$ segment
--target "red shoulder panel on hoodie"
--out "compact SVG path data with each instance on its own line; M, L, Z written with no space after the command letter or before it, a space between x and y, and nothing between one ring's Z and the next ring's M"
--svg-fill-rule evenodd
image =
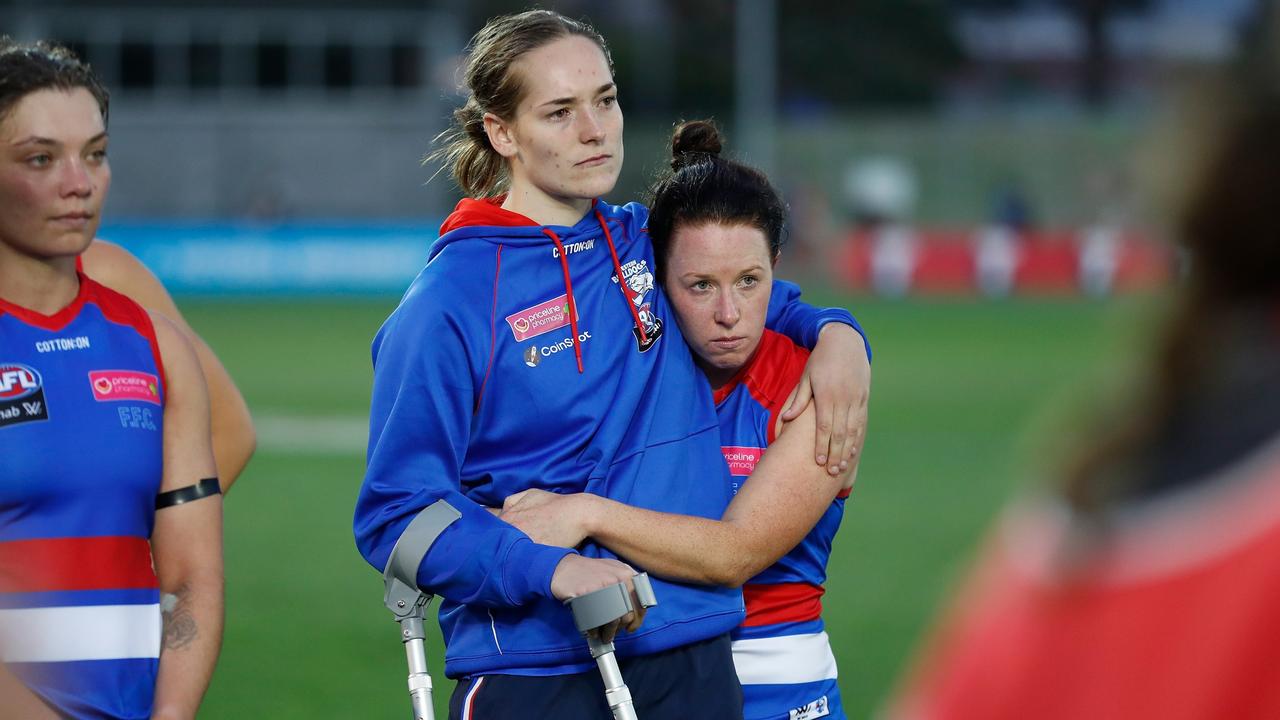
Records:
M477 226L517 227L530 226L538 227L538 223L523 215L503 209L499 206L506 199L505 195L492 198L479 199L465 198L458 203L453 211L445 220L440 229L440 236L460 227Z

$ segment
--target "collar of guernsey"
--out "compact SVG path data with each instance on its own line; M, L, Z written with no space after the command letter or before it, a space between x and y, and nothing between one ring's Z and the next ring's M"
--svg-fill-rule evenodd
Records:
M577 308L573 290L571 273L561 237L593 233L598 226L609 249L622 299L630 311L642 343L649 341L629 287L622 281L623 273L614 242L599 199L593 199L591 208L575 226L543 226L528 217L502 208L504 195L491 198L461 200L441 226L439 239L431 246L430 256L432 260L447 244L468 239L483 239L503 245L523 246L547 244L548 239L557 249L557 256L561 267L567 299L572 339L578 372L584 371L577 319ZM495 240L492 233L495 227L505 228L503 235Z

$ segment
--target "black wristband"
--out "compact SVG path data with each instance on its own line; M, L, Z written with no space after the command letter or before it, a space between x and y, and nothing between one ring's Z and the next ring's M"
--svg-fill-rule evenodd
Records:
M157 510L167 508L221 493L219 482L217 478L207 478L199 481L195 484L158 494L156 498L155 506Z

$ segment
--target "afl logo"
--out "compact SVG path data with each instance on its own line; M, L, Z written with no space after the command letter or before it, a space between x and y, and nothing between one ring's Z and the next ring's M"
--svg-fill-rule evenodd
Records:
M537 367L541 359L537 345L531 345L525 349L523 356L525 364L530 367Z
M24 365L13 363L0 364L0 400L17 400L31 396L40 390L42 383L40 374L34 369Z

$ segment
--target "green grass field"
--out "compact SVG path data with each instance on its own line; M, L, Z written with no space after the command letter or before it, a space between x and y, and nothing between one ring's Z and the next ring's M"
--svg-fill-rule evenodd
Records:
M1053 444L1062 423L1053 420L1075 396L1091 394L1097 378L1111 376L1135 346L1129 332L1139 325L1141 302L1105 304L1070 300L898 302L846 298L871 335L876 353L870 427L864 458L831 564L825 615L840 667L841 687L852 717L867 717L886 695L920 633L996 508L1013 486L1050 465L1038 448ZM381 579L356 553L350 531L351 511L364 469L358 425L366 410L370 377L369 342L392 302L356 300L312 302L183 302L191 323L214 345L242 388L262 427L261 448L226 503L227 625L222 656L202 717L215 718L409 718L403 654L391 616L381 607ZM453 683L443 677L439 635L433 633L431 663L440 718ZM841 297L818 297L817 302L842 302Z

